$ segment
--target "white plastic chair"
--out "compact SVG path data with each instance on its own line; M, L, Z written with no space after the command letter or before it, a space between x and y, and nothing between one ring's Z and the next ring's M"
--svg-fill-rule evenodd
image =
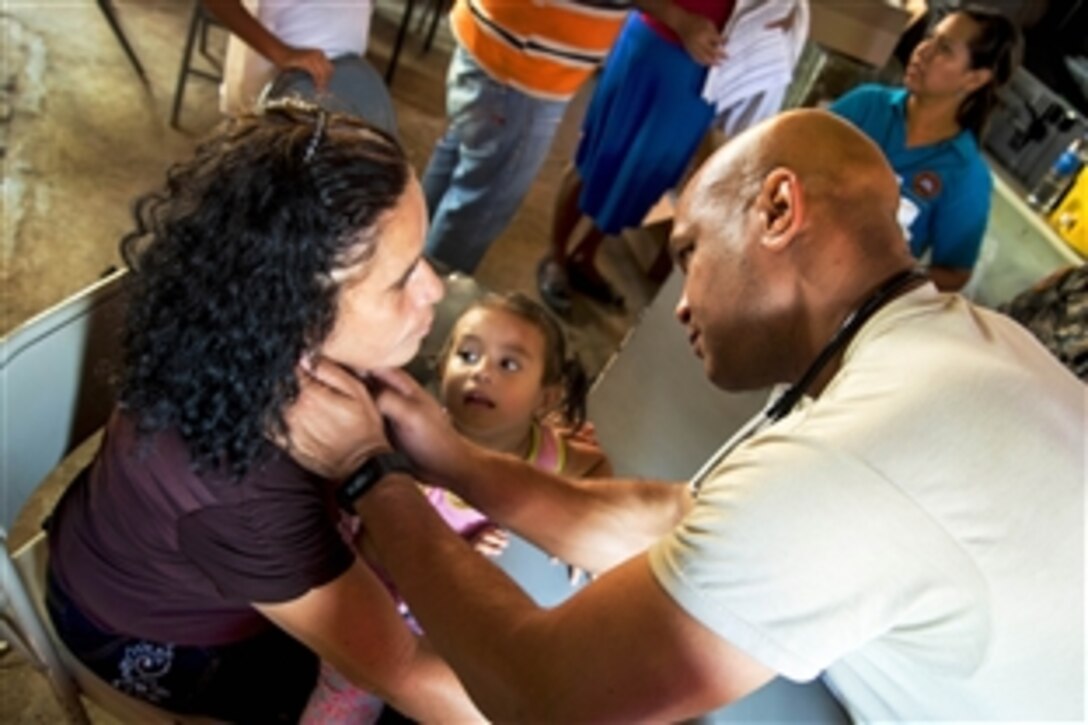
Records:
M122 321L126 299L124 269L110 275L27 321L0 339L0 601L0 636L12 644L46 677L67 717L75 723L90 723L80 693L125 722L209 722L182 718L119 692L82 665L57 638L45 609L44 598L48 548L44 532L37 532L15 552L9 552L6 532L37 488L72 450L104 425L114 403L108 375L119 368Z
M107 376L120 358L120 333L125 297L122 283L127 272L117 271L18 326L0 340L0 518L0 527L9 529L24 504L48 473L74 448L104 424L114 403Z

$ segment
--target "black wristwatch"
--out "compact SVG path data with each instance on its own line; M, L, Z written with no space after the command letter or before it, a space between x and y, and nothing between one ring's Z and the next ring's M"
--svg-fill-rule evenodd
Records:
M336 499L341 508L350 513L355 514L354 502L362 496L387 475L394 473L412 473L412 468L407 458L399 452L390 451L377 454L369 458L346 479L338 488L336 494Z

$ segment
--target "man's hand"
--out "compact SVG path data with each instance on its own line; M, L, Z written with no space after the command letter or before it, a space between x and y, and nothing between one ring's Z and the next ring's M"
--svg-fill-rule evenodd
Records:
M275 440L301 466L325 478L336 481L344 479L375 452L391 448L384 431L384 423L366 386L350 372L332 361L320 360L315 364L299 365L300 397L283 413L288 429L286 440Z
M446 487L460 477L459 471L471 466L470 458L474 447L457 433L445 412L436 400L406 373L400 370L382 370L371 373L382 388L376 394L376 404L391 426L395 446L409 457L424 482Z
M332 64L323 51L316 49L286 47L285 51L280 57L276 58L275 63L280 70L298 69L303 71L312 77L317 90L322 91L326 89L334 69Z

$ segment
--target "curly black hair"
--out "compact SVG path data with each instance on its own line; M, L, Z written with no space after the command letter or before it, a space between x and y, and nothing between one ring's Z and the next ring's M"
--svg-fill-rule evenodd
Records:
M300 392L295 369L303 355L318 348L334 326L339 289L333 280L333 270L366 261L374 253L384 215L404 193L412 175L405 154L394 138L354 117L335 115L295 100L270 104L263 112L233 120L197 149L194 158L171 168L164 188L139 198L134 207L135 229L121 240L121 254L132 270L130 303L124 334L125 357L119 385L119 403L135 420L141 435L175 428L189 448L195 469L224 469L240 477L260 458L270 435L286 432L283 410Z

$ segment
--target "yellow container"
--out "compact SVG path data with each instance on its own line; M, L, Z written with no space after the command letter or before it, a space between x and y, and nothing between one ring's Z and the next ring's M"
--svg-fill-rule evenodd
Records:
M1065 241L1083 256L1088 257L1088 167L1082 168L1076 180L1059 205L1048 217L1049 224Z

